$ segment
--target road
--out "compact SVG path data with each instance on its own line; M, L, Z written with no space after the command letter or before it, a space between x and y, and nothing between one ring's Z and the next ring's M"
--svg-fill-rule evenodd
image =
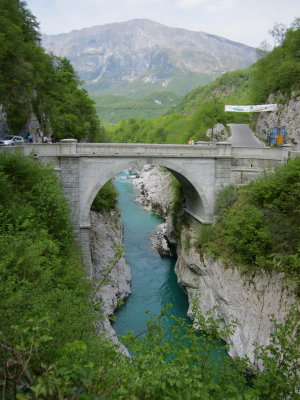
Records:
M232 135L229 139L230 144L231 143L233 147L266 147L266 145L255 136L253 130L252 132L248 125L244 124L229 124L231 131Z

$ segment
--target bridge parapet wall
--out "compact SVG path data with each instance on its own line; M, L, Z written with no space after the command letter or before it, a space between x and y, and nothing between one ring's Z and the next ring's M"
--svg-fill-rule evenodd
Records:
M64 139L58 143L52 144L25 144L23 147L25 156L33 152L42 157L73 156L91 156L95 157L120 156L135 156L140 155L144 156L169 157L207 157L211 158L218 157L231 157L237 159L253 159L276 160L284 162L288 159L291 154L297 155L299 152L293 151L293 147L289 145L285 145L280 148L265 147L259 148L232 147L230 143L226 142L221 142L214 144L204 144L191 146L187 145L163 144L115 143L79 143L74 139Z
M290 145L286 145L279 148L270 147L258 148L250 148L236 147L232 148L231 182L232 183L238 185L245 185L269 172L273 170L282 163L286 163L291 154L290 155L292 147Z
M24 144L24 153L28 155L33 152L42 157L77 156L106 157L122 156L127 157L139 156L148 157L177 157L175 158L189 157L193 158L204 157L212 158L217 157L231 156L231 145L228 143L224 143L188 146L190 145L157 144L121 143L79 143L74 139L65 139L60 142L53 144Z

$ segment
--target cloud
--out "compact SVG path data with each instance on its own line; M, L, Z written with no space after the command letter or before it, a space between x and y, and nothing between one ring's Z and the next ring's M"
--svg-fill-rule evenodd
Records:
M233 7L233 0L222 0L213 4L209 4L208 8L208 12L213 13L219 12Z
M179 7L181 8L185 8L187 9L191 8L195 8L207 2L209 0L177 0L175 4Z
M146 6L154 4L162 3L162 0L128 0L124 3L126 3L130 6Z
M200 6L204 6L205 11L212 13L219 12L233 7L234 1L235 0L213 0L215 1L207 0L177 0L175 4L176 4L177 7L187 9L191 9L196 8Z

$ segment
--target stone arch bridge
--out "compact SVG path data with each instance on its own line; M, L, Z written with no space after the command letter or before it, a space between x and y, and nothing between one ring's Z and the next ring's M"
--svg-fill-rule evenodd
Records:
M292 153L291 147L287 145L280 148L272 148L262 147L258 148L234 147L229 143L225 142L204 144L191 146L185 145L137 144L77 143L76 139L65 139L58 143L52 144L27 144L22 147L25 155L33 155L43 162L51 163L60 176L64 192L70 206L75 232L81 243L84 259L90 275L90 243L89 239L90 217L90 208L97 193L107 181L123 170L132 168L139 171L145 164L152 164L165 167L178 179L182 186L186 203L186 213L202 223L209 223L213 221L213 213L216 194L221 188L231 183L242 185L247 183L261 175L265 170L272 170L279 164L285 163Z

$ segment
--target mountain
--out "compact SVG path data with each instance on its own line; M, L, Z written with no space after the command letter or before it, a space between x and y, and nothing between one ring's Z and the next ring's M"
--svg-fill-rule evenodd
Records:
M43 35L42 43L46 50L59 56L68 57L91 94L112 94L122 96L140 97L158 90L167 90L180 94L184 94L196 87L208 83L224 72L243 68L248 66L256 61L256 49L221 37L201 32L197 32L176 28L171 28L149 20L139 19L125 22L92 27L52 36Z

